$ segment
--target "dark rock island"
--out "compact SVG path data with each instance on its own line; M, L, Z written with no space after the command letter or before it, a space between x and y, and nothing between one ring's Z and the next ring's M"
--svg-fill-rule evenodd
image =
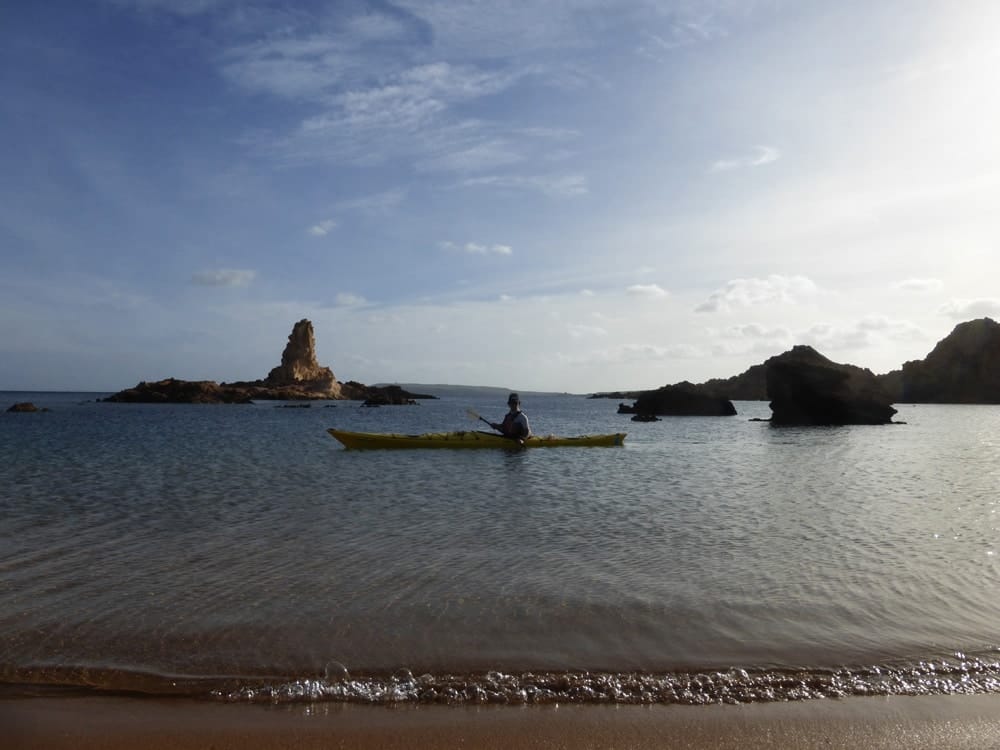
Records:
M654 390L642 392L635 401L633 412L638 416L735 416L737 412L730 400L707 393L698 386L685 381L677 384L664 386Z
M958 324L949 335L938 343L925 359L906 362L900 369L878 377L896 402L927 403L1000 404L1000 324L988 317Z
M809 347L800 345L785 353L769 359L766 364L767 391L772 411L771 424L776 426L802 425L885 424L891 422L896 410L891 406L892 399L870 370L833 362Z
M121 391L103 400L113 402L172 403L249 403L256 400L361 400L373 404L412 404L417 399L429 399L435 396L408 393L398 386L367 386L355 381L339 382L329 367L319 366L315 351L315 338L312 323L304 319L294 325L281 358L281 364L271 370L267 377L261 380L226 383L217 383L213 381L188 381L171 378L153 382L141 382L135 387Z
M635 405L619 404L618 413L661 415L717 415L714 404L730 400L770 400L773 415L770 421L775 425L797 425L882 424L891 422L894 411L892 403L935 403L1000 404L1000 324L988 317L959 324L946 338L940 341L925 359L906 362L901 369L880 375L853 365L834 363L808 346L798 346L730 378L709 380L697 385L684 382L650 391L623 391L594 394L594 398L635 398Z

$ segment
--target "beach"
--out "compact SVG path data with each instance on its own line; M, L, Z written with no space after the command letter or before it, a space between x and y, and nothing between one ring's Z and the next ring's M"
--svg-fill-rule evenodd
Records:
M685 706L583 706L474 708L439 706L376 707L352 705L253 706L115 697L29 698L0 701L0 724L6 736L4 746L13 750L56 750L60 748L115 750L140 747L150 750L199 748L264 750L330 748L520 748L524 750L562 748L669 748L753 750L767 748L858 748L891 749L1000 747L1000 695L862 698L741 705Z

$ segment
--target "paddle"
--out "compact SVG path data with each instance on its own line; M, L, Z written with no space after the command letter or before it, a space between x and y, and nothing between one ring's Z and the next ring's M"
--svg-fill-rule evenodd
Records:
M471 409L467 409L466 411L469 417L473 419L477 419L482 421L491 427L491 429L496 429L490 422Z

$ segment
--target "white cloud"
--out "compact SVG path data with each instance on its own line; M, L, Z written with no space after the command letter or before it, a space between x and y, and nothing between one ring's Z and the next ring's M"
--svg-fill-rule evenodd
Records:
M456 252L461 252L471 255L489 255L510 256L514 253L512 247L508 245L500 244L487 245L475 242L468 242L463 245L450 241L443 241L438 244L444 250Z
M335 206L338 211L345 212L356 212L371 215L382 215L390 212L400 205L407 196L407 190L399 188L395 188L370 195L338 201Z
M964 320L982 317L1000 317L1000 299L992 298L982 298L971 300L954 300L940 307L940 313L954 319Z
M942 281L935 279L926 279L912 278L895 282L890 285L892 289L898 291L918 293L927 293L940 291L943 287Z
M520 176L512 175L500 176L492 175L466 179L461 184L467 187L474 187L481 186L505 189L537 191L552 197L569 197L587 194L589 190L586 176L580 175L546 176Z
M568 332L571 337L576 339L594 337L603 337L608 335L607 329L599 326L592 326L581 324L569 324L567 327Z
M818 288L809 278L802 276L771 275L766 278L737 279L730 281L722 288L712 293L707 300L696 307L695 312L704 313L728 311L733 307L745 307L776 302L785 303L793 302L815 294Z
M194 16L212 12L231 4L234 0L108 0L114 5L121 7L134 8L140 11L157 11L174 14L180 16Z
M757 146L753 153L736 158L716 160L710 167L709 171L714 173L738 169L762 166L773 162L780 158L780 152L776 148L769 146Z
M310 228L308 231L313 236L320 237L325 236L333 229L337 226L337 222L331 218L318 223Z
M471 172L516 164L524 160L524 155L503 138L492 138L472 144L465 148L451 149L418 160L415 165L417 170L425 172L441 171L454 172Z
M665 28L656 32L646 31L642 33L643 43L636 49L637 55L662 63L674 50L726 36L727 32L716 20L711 10L702 10L698 16L691 13L683 16L680 8L675 7L671 9L675 15L673 21ZM699 5L694 3L689 9L697 12Z
M790 338L790 333L787 329L782 327L772 328L766 328L757 324L740 325L733 326L722 331L721 335L726 338L735 339L769 339L786 340Z
M356 307L365 305L367 301L363 296L348 292L341 292L336 294L335 299L335 305L339 307Z
M660 299L665 298L669 293L656 284L636 284L630 286L626 289L627 293L631 295Z
M204 286L248 286L254 279L257 273L253 270L237 269L219 269L196 272L192 276L192 282L197 285Z

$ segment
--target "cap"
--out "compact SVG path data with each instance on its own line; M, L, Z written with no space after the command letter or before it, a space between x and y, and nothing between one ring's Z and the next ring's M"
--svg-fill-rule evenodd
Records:
M507 402L508 404L515 403L520 403L520 399L518 393L511 393L508 398Z

